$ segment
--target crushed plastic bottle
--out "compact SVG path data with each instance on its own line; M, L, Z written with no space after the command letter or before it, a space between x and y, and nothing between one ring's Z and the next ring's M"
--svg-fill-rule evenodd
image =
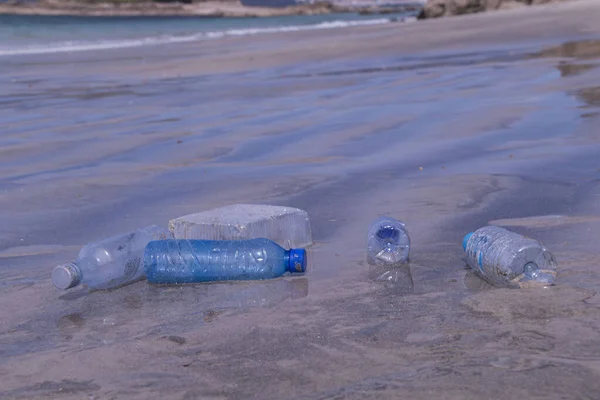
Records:
M555 279L557 263L555 258L541 242L518 234L497 226L486 226L464 236L463 247L467 256L467 261L475 273L492 285L499 286L520 287L532 284L552 285Z
M256 238L268 238L284 248L300 248L312 245L312 237L309 217L306 211L291 207L253 204L233 204L177 218L169 221L169 228L176 239L225 240L246 240Z
M88 244L82 248L75 262L63 264L55 267L52 273L52 281L57 288L64 290L83 284L93 289L108 289L115 288L144 278L144 272L142 266L142 259L145 247L151 240L166 239L172 237L169 230L153 225L130 233L112 237L101 241Z
M191 240L179 239L155 241L148 243L144 256L144 267L148 282L158 284L177 284L232 280L259 280L275 278L281 276L287 272L294 273L304 273L306 269L306 251L302 249L295 249L285 250L274 242L265 238L244 240Z
M368 240L367 259L369 264L384 266L394 266L404 264L409 261L410 243L410 239L404 223L396 219L389 217L381 217L374 222L371 226L368 233Z

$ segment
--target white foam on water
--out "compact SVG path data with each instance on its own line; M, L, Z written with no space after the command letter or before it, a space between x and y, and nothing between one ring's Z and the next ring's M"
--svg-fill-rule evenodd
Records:
M0 56L58 53L125 48L162 44L181 43L235 36L249 36L262 34L343 28L347 27L384 24L397 21L408 22L415 18L407 18L395 20L388 18L348 21L332 21L309 25L299 25L259 28L233 29L203 32L188 35L174 36L167 35L141 38L137 39L94 41L69 41L46 45L39 45L22 48L6 49L0 49Z

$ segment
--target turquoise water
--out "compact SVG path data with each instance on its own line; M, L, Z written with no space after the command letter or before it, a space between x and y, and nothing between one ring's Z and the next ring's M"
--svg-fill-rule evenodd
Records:
M362 16L357 14L331 14L308 16L285 16L262 18L219 18L197 17L81 17L59 16L20 16L0 15L0 55L34 54L130 47L164 43L173 43L212 39L227 36L242 36L304 30L327 29L358 25L385 24L396 18L409 17L411 14Z

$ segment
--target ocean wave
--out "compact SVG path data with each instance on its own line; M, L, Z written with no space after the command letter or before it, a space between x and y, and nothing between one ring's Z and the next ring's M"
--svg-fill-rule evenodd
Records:
M4 49L0 48L0 56L57 53L126 48L161 44L180 43L234 36L247 36L274 33L329 29L368 25L384 24L398 21L398 19L386 18L358 20L337 20L308 25L298 25L258 28L230 29L219 31L200 32L188 35L172 36L168 35L132 39L95 41L72 41L16 48ZM405 22L410 19L406 18L401 20Z

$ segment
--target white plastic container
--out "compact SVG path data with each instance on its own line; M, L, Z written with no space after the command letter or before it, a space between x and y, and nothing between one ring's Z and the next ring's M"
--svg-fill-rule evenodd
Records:
M297 208L278 206L246 204L234 204L176 218L169 222L169 228L175 239L233 240L237 240L257 238L268 238L286 249L306 247L312 245L312 237L309 219L307 212Z

